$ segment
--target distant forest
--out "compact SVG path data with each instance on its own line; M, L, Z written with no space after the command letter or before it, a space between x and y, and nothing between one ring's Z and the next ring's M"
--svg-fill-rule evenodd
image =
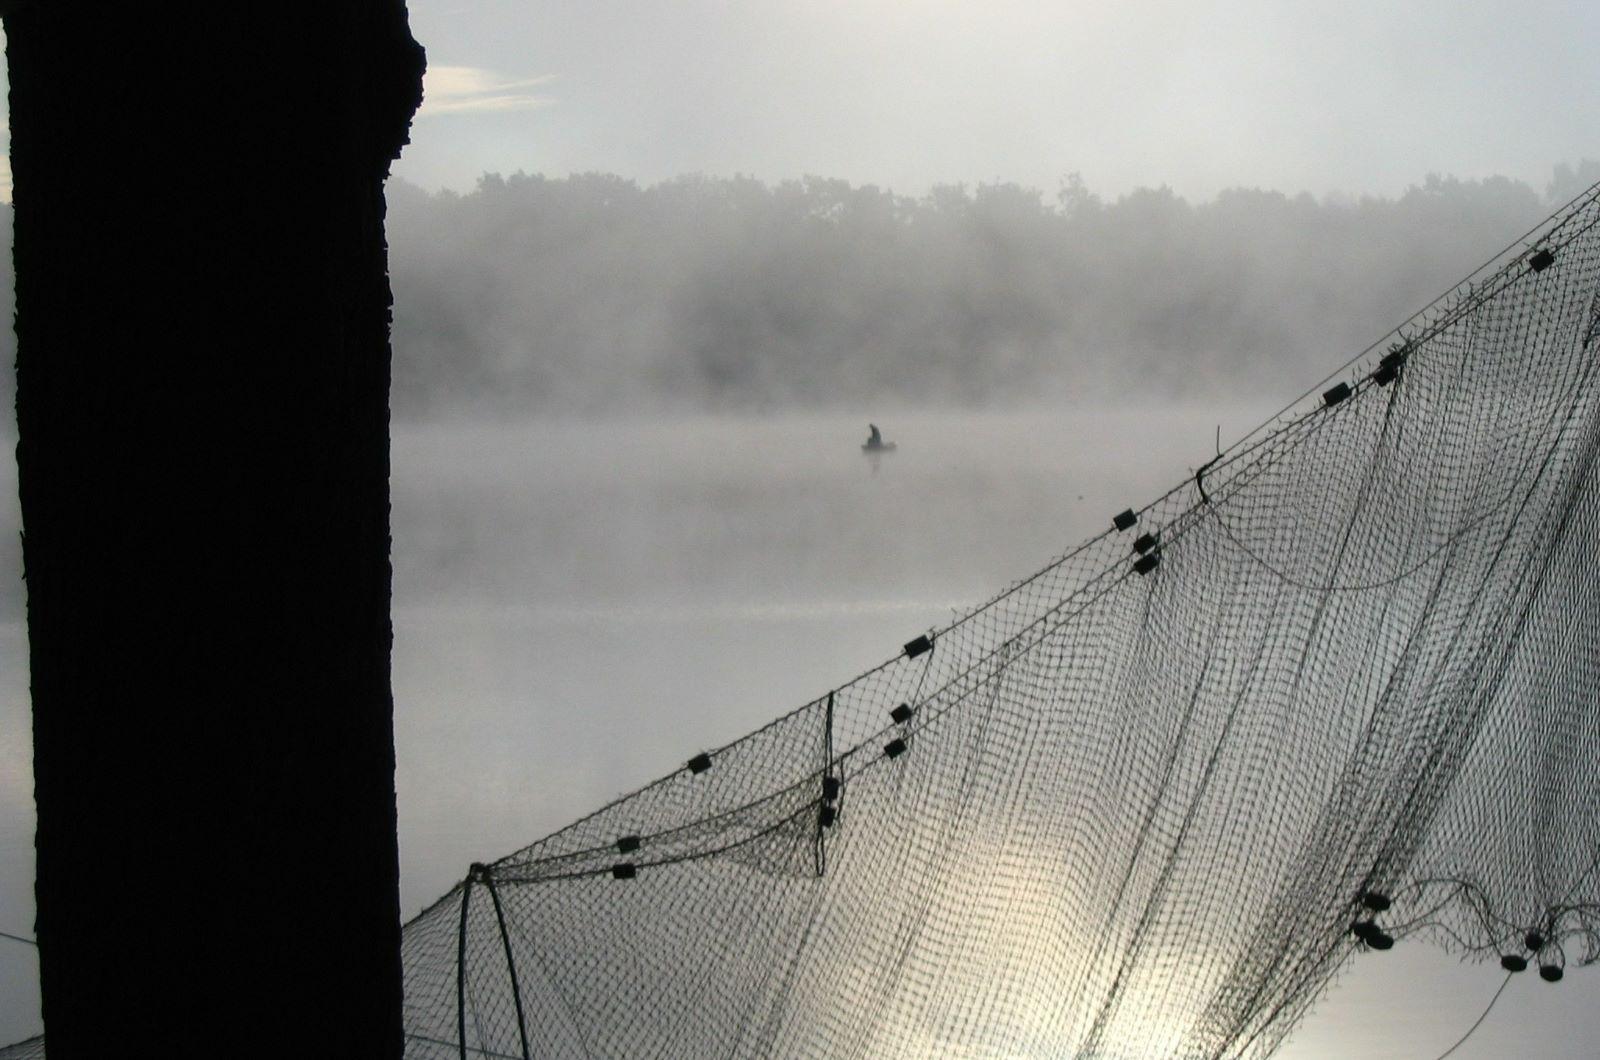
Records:
M394 314L394 410L400 420L438 414L608 413L630 410L758 410L785 406L848 407L902 403L989 404L1036 399L1101 401L1144 396L1293 395L1438 295L1558 205L1600 179L1600 161L1558 166L1544 190L1501 177L1472 181L1433 176L1397 197L1327 197L1235 189L1198 203L1157 187L1106 200L1071 176L1051 195L1012 184L938 187L920 199L818 176L770 184L747 178L684 177L647 187L611 174L485 176L471 193L429 193L396 178L388 187ZM0 310L9 319L13 294L7 254ZM0 364L11 364L15 336L2 328ZM10 406L14 376L0 371L0 399ZM0 208L0 238L9 243L12 219Z
M904 402L991 403L1031 398L1105 400L1124 394L1209 396L1235 390L1292 394L1373 341L1600 175L1600 161L1560 166L1543 192L1511 179L1460 180L1434 176L1397 197L1323 198L1235 188L1198 204L1159 187L1105 200L1072 176L1051 196L1012 184L938 187L920 199L818 176L769 184L748 178L685 177L648 187L611 174L484 176L473 192L430 194L395 179L388 188L395 297L395 408L401 417L472 407L498 412L603 412L629 408L738 409Z

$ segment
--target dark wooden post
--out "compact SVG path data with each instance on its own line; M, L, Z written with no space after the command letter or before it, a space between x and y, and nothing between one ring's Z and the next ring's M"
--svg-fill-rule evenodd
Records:
M381 185L420 98L421 50L409 36L403 0L341 0L285 5L186 0L153 4L11 0L3 6L10 69L17 289L19 466L34 708L40 956L45 1027L51 1060L114 1056L398 1056L402 1046L390 660L388 482L389 304Z

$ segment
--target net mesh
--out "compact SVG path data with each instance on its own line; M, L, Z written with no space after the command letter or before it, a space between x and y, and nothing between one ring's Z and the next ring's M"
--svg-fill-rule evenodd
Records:
M1355 951L1419 935L1476 959L1520 958L1546 974L1600 957L1600 786L1595 773L1600 655L1597 351L1600 206L1592 189L1509 252L1342 370L1341 382L1254 432L1177 488L1055 562L847 684L539 842L474 871L404 929L409 1056L716 1057L1267 1056Z
M1417 935L1472 959L1522 961L1549 977L1600 957L1600 697L1600 541L1599 199L1593 188L1458 288L1339 371L1337 384L1258 429L1164 496L860 677L530 846L480 867L403 929L408 1057L1252 1057L1269 1055L1353 952Z

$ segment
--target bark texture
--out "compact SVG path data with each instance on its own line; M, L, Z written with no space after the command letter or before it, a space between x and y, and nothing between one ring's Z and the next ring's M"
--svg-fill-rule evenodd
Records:
M186 0L156 5L23 0L4 11L10 69L17 287L19 466L34 708L39 942L45 1024L51 1059L118 1056L399 1056L401 1007L392 723L388 469L389 303L381 184L420 98L421 50L410 37L403 0L345 0L281 6Z

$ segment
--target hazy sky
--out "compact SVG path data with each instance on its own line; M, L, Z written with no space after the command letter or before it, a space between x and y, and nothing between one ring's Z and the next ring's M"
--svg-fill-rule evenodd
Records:
M816 172L920 195L931 183L1012 180L1053 191L1061 175L1076 170L1102 194L1165 182L1186 196L1206 197L1225 186L1248 185L1290 191L1395 193L1434 170L1466 178L1503 174L1543 187L1553 163L1596 154L1600 91L1593 60L1600 33L1600 5L1580 0L1430 0L1400 4L1362 0L1187 0L1183 2L791 0L759 2L596 0L409 0L414 32L429 48L428 100L398 173L427 187L470 188L480 173L610 171L649 182L686 172L745 173L770 180Z

